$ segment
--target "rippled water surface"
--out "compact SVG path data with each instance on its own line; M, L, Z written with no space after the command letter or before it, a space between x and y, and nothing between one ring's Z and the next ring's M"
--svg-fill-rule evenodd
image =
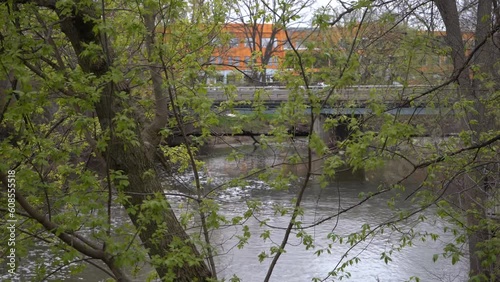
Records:
M274 271L271 281L311 281L314 277L338 282L338 278L329 277L328 273L349 258L357 257L361 260L347 269L350 278L345 277L342 281L405 281L416 275L423 281L466 281L468 261L461 261L454 265L448 260L442 258L433 263L433 255L442 252L442 247L453 240L452 236L443 232L445 223L434 218L431 210L426 213L428 219L424 222L420 222L415 218L411 218L398 226L397 231L386 228L381 235L378 229L376 236L370 237L354 247L344 244L332 244L330 255L325 252L318 256L313 252L328 247L332 242L326 237L331 233L343 236L360 230L363 224L368 224L373 228L382 223L394 220L394 211L388 208L387 201L395 194L387 194L370 200L336 217L331 216L359 202L358 194L376 191L379 184L392 177L397 177L399 166L397 165L375 173L361 173L341 175L324 188L320 188L315 179L310 183L302 203L304 214L300 219L305 230L314 240L314 249L306 250L296 232L293 233L286 248ZM252 235L244 248L240 249L234 246L238 243L237 235L241 235L241 226L231 226L212 232L212 241L219 246L219 255L216 259L220 278L229 278L236 274L242 281L263 281L270 262L269 258L260 263L258 257L263 251L269 253L269 248L280 243L290 215L276 215L272 206L280 205L290 208L302 181L299 177L299 181L290 183L288 191L275 191L258 179L251 179L243 186L233 186L223 190L215 190L214 198L221 204L221 212L228 218L240 215L247 210L247 201L256 200L262 202L262 209L245 222ZM211 189L233 178L246 174L252 169L278 164L282 156L277 156L271 151L255 151L253 156L242 157L238 162L229 162L225 159L229 153L226 149L210 150L210 155L204 158L208 168L204 176L211 179L205 184ZM409 232L411 227L415 232L424 231L441 234L437 241L414 240L413 245L391 255L392 260L387 265L381 258L381 253L391 251L402 234ZM62 281L101 281L107 277L102 272L91 266L78 276L63 276ZM48 259L44 247L32 251L29 260ZM192 179L188 174L166 182L172 184L185 182L188 186ZM301 177L304 173L303 168L290 166L289 171ZM410 201L401 203L397 208L412 208ZM270 231L270 238L264 240L260 235L266 230ZM28 263L23 263L24 271L31 271ZM173 203L183 201L178 197L171 197ZM242 147L245 152L252 152L254 148ZM333 217L317 225L313 224L329 217ZM144 275L135 281L145 281ZM264 220L269 226L261 225ZM183 192L180 185L178 192ZM317 164L315 170L322 166Z
M330 254L325 252L318 256L313 253L319 249L326 248L331 241L326 237L330 233L345 235L361 230L362 224L368 224L372 227L394 219L394 211L388 208L387 201L395 194L387 194L370 200L347 212L306 230L315 240L315 249L307 250L295 233L290 238L289 242L274 271L271 281L311 281L314 277L334 281L339 280L328 276L328 272L334 270L346 252L348 258L358 257L361 261L345 270L350 274L348 281L407 281L413 276L419 277L422 281L466 281L468 262L461 261L453 266L449 260L441 258L433 262L433 255L442 252L442 247L454 239L451 235L442 233L446 223L434 218L431 210L426 212L427 220L422 222L413 217L403 223L399 228L399 232L409 232L411 227L415 232L422 231L440 234L438 241L414 239L413 245L391 255L392 261L386 264L381 258L381 253L388 252L398 243L401 233L387 229L382 234L378 233L351 249L349 245L334 245ZM262 201L263 209L246 223L253 234L245 248L241 249L234 248L219 258L220 272L224 277L230 277L235 274L244 281L263 281L271 259L259 263L258 256L263 250L269 252L269 247L281 242L284 231L261 226L260 221L267 219L269 225L284 228L288 225L289 216L276 216L271 206L278 204L290 207L300 184L290 185L289 191L274 191L257 181L254 187L248 187L238 190L229 190L233 197L226 196L223 206L226 215L239 215L246 209L245 200L249 199ZM309 226L359 202L359 192L367 193L376 191L379 184L401 173L388 166L388 171L348 174L340 176L338 181L334 181L324 188L320 188L317 181L312 180L302 204L305 212L301 219L303 226ZM221 178L235 176L246 171L251 167L270 165L276 161L272 154L264 154L260 157L250 158L233 165L228 164L224 157L212 157L206 160L211 171ZM226 249L234 245L239 229L235 227L219 232L215 238L225 242ZM271 238L265 241L260 236L264 230L272 230ZM408 201L404 201L399 208L409 208L413 205ZM301 175L303 171L299 168L294 168L297 175Z

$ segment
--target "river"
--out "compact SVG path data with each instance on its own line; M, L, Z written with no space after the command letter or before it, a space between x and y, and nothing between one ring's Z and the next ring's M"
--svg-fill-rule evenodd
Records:
M368 238L351 249L349 245L335 243L330 249L331 253L324 252L319 256L314 252L328 247L333 242L327 237L331 232L342 237L360 230L365 223L374 228L379 224L394 219L394 210L388 207L387 202L394 194L386 193L325 222L305 230L314 240L314 248L308 250L294 232L272 275L271 281L311 281L314 277L327 281L338 281L340 277L334 278L327 274L347 259L357 257L359 262L347 268L342 281L408 281L412 276L419 277L421 281L467 281L468 262L464 259L452 266L451 259L440 258L434 263L432 255L442 253L442 248L453 240L452 236L442 231L447 224L434 216L432 209L425 212L427 219L422 222L413 217L399 224L397 231L386 228L383 234L376 232L376 236ZM299 180L291 183L286 191L278 191L271 189L262 181L250 178L247 185L230 187L220 191L216 197L221 206L222 214L229 219L240 215L247 210L247 200L260 201L262 208L245 222L252 234L245 246L241 249L234 246L238 243L237 235L241 235L242 226L228 226L212 232L211 239L218 247L219 254L216 258L219 277L228 279L236 275L244 282L263 281L271 259L259 262L258 256L264 251L269 253L269 248L281 242L284 230L261 225L263 220L267 220L267 225L282 228L287 226L290 215L276 215L273 207L280 205L284 207L291 207L302 179L303 171L300 167L289 167L289 171L299 176ZM300 219L304 227L332 216L339 211L360 202L359 194L376 191L379 184L396 177L401 169L400 164L390 164L384 170L368 173L359 172L341 174L326 187L321 188L315 178L310 183L302 203L304 214ZM226 159L229 153L229 148L209 149L203 158L208 169L203 175L211 179L207 186L215 187L233 178L246 174L253 168L262 168L269 165L277 164L282 156L277 156L270 150L256 150L251 146L243 146L239 148L245 155L237 162L228 162ZM381 257L381 253L390 251L396 245L402 233L409 234L411 227L415 233L425 232L440 234L436 241L415 239L413 244L391 254L387 264ZM79 275L58 277L65 281L104 281L106 277L103 273L93 267L89 267ZM183 182L188 185L193 180L188 174L178 178L174 183ZM394 207L397 209L417 207L409 202L404 201ZM46 253L42 248L32 253L38 259L43 258ZM271 235L265 241L261 236L267 229ZM171 201L175 203L183 202L179 197L172 197ZM22 271L34 271L25 266ZM146 281L144 277L140 277L135 281ZM409 189L413 185L410 180Z
M412 276L419 277L421 281L467 281L468 262L464 260L452 265L450 261L441 257L434 263L432 255L442 253L442 247L453 241L453 236L442 231L447 224L435 217L431 208L424 213L428 219L423 222L413 217L401 224L400 231L408 232L412 227L415 233L422 231L439 234L437 241L415 239L412 245L392 254L391 261L386 264L381 258L381 253L390 251L394 245L398 243L399 233L389 230L368 239L349 251L348 258L359 257L360 261L345 270L350 273L348 280L346 276L342 281L408 281ZM267 223L273 226L286 227L290 216L276 216L272 207L276 205L290 206L298 190L297 186L291 185L288 191L277 191L270 189L258 180L251 185L244 188L231 188L221 194L223 209L226 215L239 215L246 210L245 201L250 199L262 202L262 208L256 217L246 222L253 234L248 243L243 249L235 248L228 250L237 241L234 237L242 229L237 227L225 229L219 232L215 239L224 242L223 248L229 252L218 259L221 277L230 277L235 274L244 281L263 281L271 259L259 263L258 256L262 251L269 251L269 247L281 242L284 230L272 231L270 239L264 241L260 236L264 230L272 230L260 224L261 220L268 219ZM331 241L326 237L331 232L344 236L360 230L363 224L370 224L372 228L381 223L394 219L394 210L389 208L387 203L394 194L387 193L370 200L355 208L317 226L307 229L307 233L314 238L315 250L306 250L298 236L290 236L290 240L274 271L271 281L310 281L315 277L323 279L327 277L328 272L333 270L349 247L348 245L334 245L330 255L325 252L319 256L315 255L314 251L328 246ZM308 187L302 206L305 212L301 220L304 227L326 218L360 201L359 194L377 191L378 184L396 179L405 171L399 163L389 163L385 169L371 173L349 172L340 175L326 187L320 188L318 181L313 180ZM227 179L246 173L252 168L275 164L280 161L269 151L255 152L235 163L226 162L227 149L221 149L206 160L210 173L218 179ZM399 204L399 208L410 208L414 206L406 200ZM297 176L305 173L299 168L290 168ZM409 188L415 185L418 179L408 181ZM339 281L330 277L325 281Z

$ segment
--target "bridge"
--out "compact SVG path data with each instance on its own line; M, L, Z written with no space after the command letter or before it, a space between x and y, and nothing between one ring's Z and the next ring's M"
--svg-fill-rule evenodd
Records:
M433 122L431 117L441 115L445 112L450 112L449 107L437 105L445 105L445 102L449 103L453 94L454 89L443 89L421 97L422 93L426 93L431 87L422 85L414 85L405 87L401 85L359 85L345 88L332 90L329 86L314 86L307 89L299 86L293 93L307 96L308 90L322 102L328 97L324 107L320 111L321 115L317 119L313 129L325 140L340 139L346 135L347 126L340 125L334 132L324 132L322 125L328 116L346 115L363 116L373 112L368 106L371 101L376 101L385 104L388 113L400 116L412 116L415 121L417 116L421 116L419 121L428 120L428 126L430 130L436 126ZM233 101L238 102L244 101L253 102L257 97L267 108L267 113L272 113L283 103L291 97L292 90L282 87L270 86L272 87L237 87L235 93L231 94ZM228 95L223 88L213 87L207 89L207 96L212 99L216 106L228 100ZM445 124L441 125L443 134L450 134L454 132L456 123L448 119ZM244 104L234 107L238 112L248 113L253 110L251 104ZM429 106L431 102L433 106Z
M366 114L370 112L366 107L369 102L373 100L379 101L391 108L395 108L392 112L402 115L408 114L413 115L433 115L438 113L437 109L433 107L426 107L426 103L432 101L435 105L440 96L441 97L447 96L451 93L449 89L441 90L439 97L429 95L422 99L418 99L413 103L407 103L413 98L423 93L430 88L429 86L415 85L404 87L400 85L360 85L339 89L335 89L330 97L328 97L329 101L321 111L322 114ZM290 97L291 90L284 87L270 86L272 87L236 87L236 96L232 98L236 102L247 101L251 102L255 100L256 94L258 91L261 102L268 107L268 112L272 112L281 104L287 101ZM223 88L215 87L207 88L208 96L214 101L214 105L217 105L228 100L228 96L225 92ZM327 86L313 86L308 89L323 102L332 89ZM251 111L251 105L245 106L238 106L237 109L242 112ZM306 88L299 87L296 91L301 92L306 96Z

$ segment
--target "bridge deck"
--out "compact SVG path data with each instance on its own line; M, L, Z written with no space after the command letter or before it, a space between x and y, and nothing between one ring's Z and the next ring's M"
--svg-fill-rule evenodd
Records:
M418 96L425 92L429 87L427 86L415 85L407 87L391 85L384 86L376 85L362 85L339 89L335 89L329 99L327 107L321 110L323 114L365 114L371 111L365 107L369 100L376 100L385 103L389 108L403 106L397 110L392 110L395 114L398 110L400 114L436 114L440 111L434 107L426 107L427 102L431 101L435 104L439 104L439 100L443 97L449 96L452 92L447 89L440 91L439 95L430 94L425 97L418 100L411 106L405 103L410 99ZM237 87L235 101L253 101L258 97L268 107L270 112L282 103L289 100L292 94L297 94L307 96L307 90L303 88L298 88L293 91L283 87ZM215 105L228 100L228 96L222 88L208 88L208 97L213 99ZM320 99L325 99L332 89L328 87L314 87L309 90ZM239 107L242 112L251 111L251 105Z
M366 85L360 85L339 89L335 89L331 98L341 101L366 101L374 98L384 100L401 101L418 95L430 88L427 86L416 85L407 87L388 85L389 86ZM284 87L239 87L236 89L237 97L235 97L235 101L250 100L254 100L258 92L262 100L267 101L287 101L291 93L296 93L306 95L306 89L302 88L295 89L295 92ZM208 96L215 101L225 101L229 99L223 88L214 87L216 88L208 88ZM330 92L331 88L327 87L313 87L309 89L313 93L320 96L325 96Z

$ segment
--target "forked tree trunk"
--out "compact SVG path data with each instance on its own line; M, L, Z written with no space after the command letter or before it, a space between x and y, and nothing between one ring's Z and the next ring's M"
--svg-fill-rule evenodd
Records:
M186 262L180 266L162 265L156 267L159 277L165 277L169 271L175 275L175 281L204 281L212 275L194 244L190 242L189 237L178 221L172 209L168 207L160 211L161 222L151 220L144 224L139 221L139 213L127 211L133 223L140 232L140 238L147 249L150 257L166 258L176 248L172 244L180 242L194 258L198 258L199 263L190 263ZM130 197L130 201L125 208L138 208L149 198L154 198L155 194L162 195L163 190L157 175L147 176L149 171L154 171L154 165L147 152L150 147L145 145L146 140L142 140L140 132L136 132L139 142L138 146L126 145L124 141L113 137L109 140L106 154L109 154L108 163L109 169L122 171L128 176L129 184L125 191ZM85 72L100 76L107 73L109 63L105 55L91 61L81 56L83 43L93 43L102 46L99 35L94 33L95 23L86 19L86 17L97 18L91 8L74 10L72 15L60 15L60 23L62 32L68 37L78 57L79 64ZM112 121L116 114L122 110L118 102L114 101L116 87L110 84L104 88L100 98L95 107L101 126L104 130L112 128ZM167 229L161 228L160 224L165 224ZM53 9L57 11L56 7L50 7ZM167 201L161 196L161 200Z

